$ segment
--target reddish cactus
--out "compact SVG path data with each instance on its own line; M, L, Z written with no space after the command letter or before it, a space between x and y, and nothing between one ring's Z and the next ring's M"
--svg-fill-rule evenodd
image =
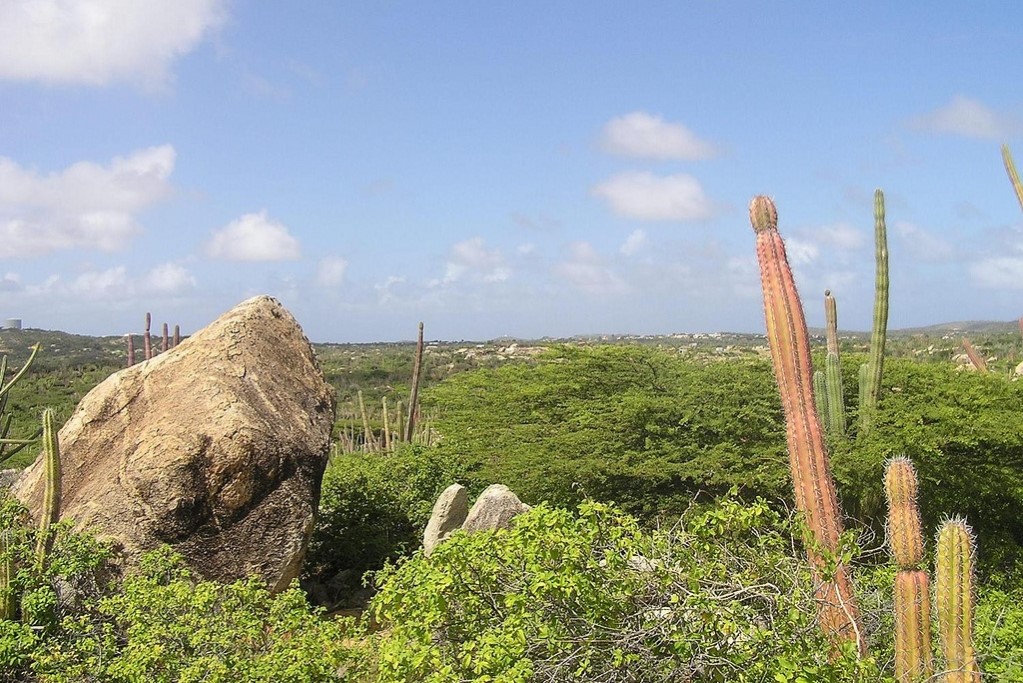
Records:
M968 338L964 337L963 336L962 345L973 367L980 372L988 372L988 369L986 361L980 354L972 344Z
M769 198L759 195L750 204L750 219L756 235L757 254L760 267L767 332L776 381L781 395L786 422L786 435L797 508L803 515L812 538L807 544L809 557L818 579L817 597L820 605L819 621L825 632L835 640L855 641L861 652L865 651L865 644L858 623L858 613L847 568L839 562L832 576L825 576L826 554L838 555L842 526L834 483L830 471L823 433L813 397L810 349L804 314L787 259L784 243L777 229L777 210Z
M162 337L161 352L166 352L169 347L169 333L168 324L165 322L162 327Z
M929 595L929 577L927 572L919 569L924 557L922 526L917 501L918 484L915 470L909 458L897 457L886 463L884 488L888 504L888 538L892 556L899 568L894 587L896 676L900 683L915 683L928 679L932 672Z
M145 359L150 360L153 355L150 330L151 328L151 314L147 311L145 319L145 329L143 338Z
M128 351L127 366L130 367L134 365L136 361L135 354L135 350L133 338L133 334L129 334L127 339Z

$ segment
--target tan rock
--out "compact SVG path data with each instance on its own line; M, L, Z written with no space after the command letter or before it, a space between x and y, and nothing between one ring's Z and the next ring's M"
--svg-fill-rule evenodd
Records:
M448 538L455 531L460 529L468 514L468 493L465 487L456 483L446 488L439 496L433 508L431 516L424 532L423 544L425 556L429 556L437 545Z
M335 407L334 392L323 379L311 347L294 318L276 300L263 296L245 301L173 349L114 374L87 394L60 433L63 476L61 516L119 544L129 565L143 552L165 543L174 547L201 577L230 581L253 573L263 577L276 591L285 587L298 574L312 526L328 452ZM41 504L41 457L15 482L14 493L35 512Z
M470 532L505 528L509 528L514 517L529 510L531 507L521 502L519 498L504 485L500 484L492 484L479 497L470 510L462 526L463 530Z

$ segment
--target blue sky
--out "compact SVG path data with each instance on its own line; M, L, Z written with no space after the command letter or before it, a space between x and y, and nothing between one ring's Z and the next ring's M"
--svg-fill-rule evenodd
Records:
M873 287L873 188L886 190L891 261L891 326L904 327L956 320L1011 320L1023 314L1023 217L1002 167L999 145L1008 142L1023 165L1022 3L753 2L310 2L75 0L0 0L0 318L21 317L27 326L96 334L141 331L144 312L193 332L250 295L272 294L292 310L314 342L412 339L419 319L432 339L691 331L763 331L763 317L747 204L756 193L774 196L811 326L823 321L823 289L835 291L842 328L868 329Z

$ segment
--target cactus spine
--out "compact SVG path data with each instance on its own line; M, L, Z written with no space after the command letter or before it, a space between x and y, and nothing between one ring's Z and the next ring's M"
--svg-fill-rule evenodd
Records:
M833 576L824 576L825 552L837 553L842 527L834 483L831 475L822 431L812 396L812 376L808 335L803 312L781 237L777 229L777 211L769 197L757 196L750 204L750 219L756 235L757 253L761 276L767 332L776 381L780 391L786 420L786 435L797 509L804 515L808 530L814 536L807 544L809 558L817 579L817 596L820 606L819 621L824 631L835 640L854 641L862 653L865 646L860 627L851 582L846 567L839 561Z
M45 482L42 507L40 513L36 550L36 561L38 568L42 569L52 546L52 536L50 532L50 526L58 521L61 502L61 494L62 478L58 434L52 409L46 409L43 414L43 434Z
M963 519L949 519L940 527L937 541L935 602L941 646L944 656L946 670L941 679L947 683L979 683L980 675L973 644L973 570L974 538L971 530Z
M886 231L884 196L882 190L876 189L874 199L876 272L875 273L875 295L870 352L866 374L866 385L861 392L860 419L860 430L864 432L869 430L874 418L881 392L881 385L888 315L889 289L888 255Z
M922 527L917 501L917 476L911 461L903 456L889 460L885 469L884 488L888 504L888 539L892 555L899 569L895 579L894 597L896 676L900 683L915 683L928 679L932 673L929 595L929 575L919 567L923 560L923 542Z
M1023 209L1023 185L1018 174L1008 145L1003 144L1001 150L1004 164L1011 183L1021 207Z
M838 438L844 436L847 428L844 404L844 391L839 350L837 322L837 304L829 289L825 290L825 301L827 352L825 364L825 370L827 395L825 424L832 438Z

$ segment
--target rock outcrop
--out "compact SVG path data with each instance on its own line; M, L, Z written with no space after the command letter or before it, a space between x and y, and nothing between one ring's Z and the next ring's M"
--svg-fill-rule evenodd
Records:
M461 528L469 533L477 531L509 528L512 520L516 516L529 510L530 506L522 503L518 497L503 484L493 484L488 487L478 498L470 510Z
M188 565L204 578L228 581L256 573L280 591L298 574L312 526L328 452L335 407L334 392L323 379L311 347L294 318L276 300L263 296L245 301L173 349L109 377L85 397L59 435L63 467L61 517L115 542L130 565L145 551L167 543L184 556ZM15 483L13 491L35 513L40 507L43 487L40 458Z
M468 514L468 493L465 487L456 483L446 488L439 496L433 508L431 516L424 533L423 544L425 556L429 556L436 546L461 527Z

